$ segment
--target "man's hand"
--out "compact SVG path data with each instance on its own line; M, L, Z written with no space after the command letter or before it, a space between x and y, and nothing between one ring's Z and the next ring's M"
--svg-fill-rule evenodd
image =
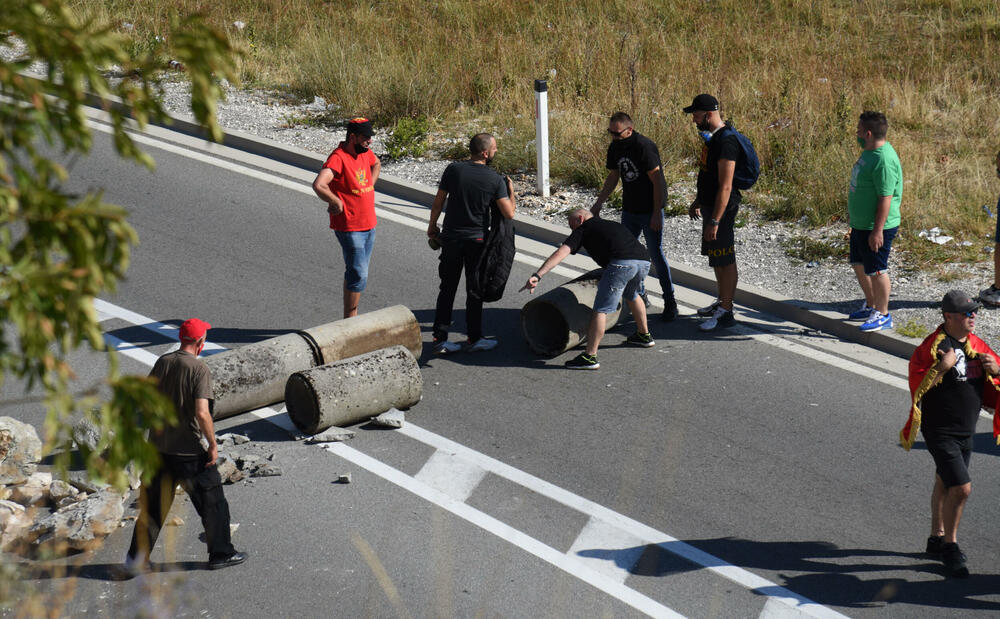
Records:
M981 353L979 356L984 369L991 377L1000 374L1000 366L992 356L987 353Z
M699 205L697 201L693 201L689 208L689 215L690 219L695 220L700 219L700 209Z
M209 460L206 464L206 468L217 465L218 455L218 447L216 443L209 446L208 455Z
M529 291L529 294L533 294L540 280L533 275L530 276L525 284L519 291L520 292L527 290Z
M942 375L950 370L954 366L957 361L957 357L954 349L950 349L943 353L937 364L937 368Z
M655 208L651 217L649 226L651 230L655 232L659 232L662 230L663 220L662 212Z
M590 211L594 217L599 217L602 206L601 204L595 203L590 209Z
M870 233L868 241L869 247L873 252L878 252L884 244L884 239L882 230L875 231L874 230Z
M335 199L335 201L331 201L328 203L327 212L333 215L341 215L344 211L343 207L343 203L340 199Z
M427 234L428 238L434 238L438 237L440 233L440 229L436 223L430 223L427 230Z
M704 226L704 230L703 234L705 241L710 242L715 241L717 237L718 225L709 223Z

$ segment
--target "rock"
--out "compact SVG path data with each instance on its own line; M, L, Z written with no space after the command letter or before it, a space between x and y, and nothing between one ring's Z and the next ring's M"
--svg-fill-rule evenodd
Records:
M85 493L81 493L71 496L65 497L56 502L56 506L57 510L65 509L67 507L75 504L89 496Z
M349 430L335 426L333 426L322 432L309 437L305 441L306 444L313 444L329 442L339 442L349 440L355 437L355 431Z
M84 551L96 547L102 539L118 527L124 513L124 501L127 496L110 489L104 489L75 504L41 519L31 527L28 537L33 540L33 545L38 551L60 554L73 550Z
M66 481L71 485L82 492L92 494L109 487L109 484L98 483L90 479L84 471L72 471L68 473Z
M18 484L27 480L29 476L37 470L37 464L41 459L42 444L34 428L30 425L9 417L0 417L0 485Z
M165 526L182 526L185 524L183 519L178 516L173 516L166 521Z
M10 487L11 493L10 500L25 506L29 506L44 502L49 498L49 489L53 481L51 473L45 472L35 472L24 483L16 485Z
M250 473L250 477L260 477L281 476L283 473L280 468L270 463L263 463L253 469Z
M78 448L85 448L91 451L96 451L100 442L101 434L100 429L90 420L86 418L82 418L74 423L71 430L71 435Z
M251 440L248 436L232 433L226 433L221 435L217 436L217 443L220 445L232 444L233 445L239 445L251 442Z
M243 479L245 475L239 469L232 458L225 454L220 454L216 466L224 484L229 484L234 483Z
M371 423L385 427L402 428L405 418L404 412L394 408L390 408L389 410L371 419Z
M0 500L0 553L16 549L25 539L31 524L31 518L24 506L12 501Z
M351 484L351 473L345 474L339 474L337 480L333 483L344 484Z
M246 472L262 464L264 461L261 457L252 455L241 455L236 458L236 464L240 470Z
M62 480L56 479L51 482L49 489L49 497L53 503L57 503L63 499L68 498L75 498L78 493L78 491L68 483Z

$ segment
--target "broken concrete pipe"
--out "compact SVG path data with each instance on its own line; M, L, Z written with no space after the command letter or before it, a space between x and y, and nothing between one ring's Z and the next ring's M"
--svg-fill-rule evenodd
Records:
M212 373L214 390L213 418L218 420L283 401L285 383L290 375L326 363L387 347L402 344L419 355L422 345L419 325L413 313L406 306L397 305L298 332L287 334L210 356L205 359Z
M599 281L604 269L595 269L543 294L524 305L520 314L521 330L532 352L542 355L555 356L573 348L585 340ZM622 307L620 302L615 311L606 315L606 328L610 329L618 322Z
M405 346L394 346L295 373L288 378L285 390L285 401L289 416L302 432L312 435L334 426L345 426L362 421L393 408L407 408L419 402L422 392L422 378L416 358Z

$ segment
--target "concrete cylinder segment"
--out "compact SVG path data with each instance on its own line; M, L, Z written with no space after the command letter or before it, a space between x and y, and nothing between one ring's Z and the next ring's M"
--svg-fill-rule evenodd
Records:
M573 348L585 341L598 285L604 269L596 269L547 292L524 305L520 313L521 330L532 352L542 355L555 356ZM620 316L622 307L620 301L617 310L607 315L606 329L613 328Z
M407 408L420 401L422 393L422 378L417 360L405 346L393 346L295 373L288 378L284 396L289 416L301 432L315 434L334 426L344 426L360 422L394 408Z

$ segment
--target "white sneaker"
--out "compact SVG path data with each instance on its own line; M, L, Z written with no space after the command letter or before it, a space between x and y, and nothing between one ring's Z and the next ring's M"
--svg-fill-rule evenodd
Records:
M435 344L433 350L434 354L443 355L452 353L461 350L462 346L460 343L446 340Z
M720 328L726 328L735 325L735 320L733 311L727 310L720 305L707 320L703 321L699 326L699 329L704 332L713 331Z
M489 339L482 337L475 342L471 344L468 349L470 351L486 351L491 350L497 346L499 342L495 339Z

